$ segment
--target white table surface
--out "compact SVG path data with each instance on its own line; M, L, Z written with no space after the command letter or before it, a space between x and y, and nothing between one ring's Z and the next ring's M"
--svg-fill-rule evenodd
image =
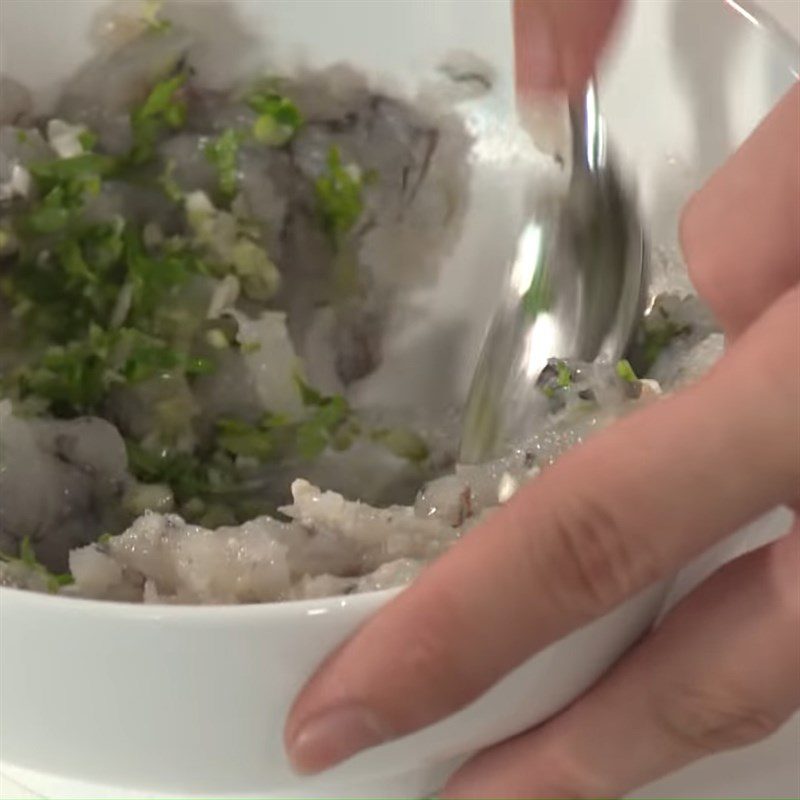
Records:
M732 800L745 800L756 797L800 800L800 712L777 733L756 745L707 758L648 786L634 794L638 798L728 798ZM800 42L800 0L760 0L752 4L767 10L793 37L795 41ZM0 800L27 800L36 796L0 773ZM712 0L691 0L695 2L709 2Z

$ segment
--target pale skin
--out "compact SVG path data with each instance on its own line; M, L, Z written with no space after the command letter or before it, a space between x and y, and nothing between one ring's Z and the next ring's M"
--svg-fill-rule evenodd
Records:
M521 662L575 628L604 613L649 583L671 574L699 552L778 504L800 508L800 85L794 86L739 150L686 205L681 222L681 241L693 282L726 331L729 347L719 364L700 382L623 420L563 457L448 553L326 660L295 702L286 726L286 749L298 772L319 772L367 748L424 727L468 704ZM800 527L796 517L790 532L779 541L730 563L693 592L613 667L604 678L556 718L478 755L451 779L440 796L451 798L515 797L534 798L617 797L707 754L756 741L778 728L800 705ZM545 91L579 93L613 24L619 0L516 0L517 82L522 95Z

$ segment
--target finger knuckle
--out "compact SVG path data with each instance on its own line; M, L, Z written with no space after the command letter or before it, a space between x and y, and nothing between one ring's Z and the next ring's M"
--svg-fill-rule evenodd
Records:
M573 494L569 499L556 505L551 518L550 535L544 538L543 554L547 560L546 565L552 577L554 594L582 618L590 619L613 607L634 592L657 579L661 572L658 556L644 537L637 537L624 523L610 504L586 494Z
M800 637L800 581L800 523L796 522L791 531L781 539L764 549L764 557L769 561L769 588L773 595L777 613L793 627L798 637ZM800 646L797 651L800 656Z
M540 797L569 798L573 800L590 800L594 798L612 797L616 795L615 788L608 780L607 775L601 775L589 769L582 759L578 759L562 747L550 749L545 760L546 772L537 776L539 783Z
M783 721L740 688L720 685L683 684L664 694L662 700L657 705L657 715L661 726L672 740L693 755L700 756L753 743L775 732Z
M430 605L428 611L404 642L397 667L408 676L413 685L435 687L438 702L444 711L454 711L479 695L485 687L480 683L476 675L466 668L467 664L455 643L463 638L460 633L463 628L456 604L443 593L438 593L435 604Z

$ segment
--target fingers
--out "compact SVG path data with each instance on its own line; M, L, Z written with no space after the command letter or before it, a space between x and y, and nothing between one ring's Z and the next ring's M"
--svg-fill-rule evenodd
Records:
M730 334L736 335L788 288L800 282L800 83L795 85L737 152L711 178L686 206L681 223L681 240L693 282Z
M781 300L731 348L728 355L706 379L681 394L659 402L609 428L563 458L515 496L485 525L473 531L329 659L296 701L286 728L287 748L298 770L316 772L367 747L427 725L469 703L532 653L613 606L652 581L672 573L684 561L768 508L796 496L800 480L800 423L796 409L800 395L800 291L795 290Z
M600 51L608 38L622 0L513 0L516 81L519 94L523 96L544 92L564 90L571 94L581 95L593 70Z
M722 569L674 610L662 627L626 656L604 679L564 713L541 728L490 749L470 762L452 779L441 796L448 798L561 798L616 797L712 752L748 744L773 732L800 703L800 527L796 524L792 535L767 548L740 558Z

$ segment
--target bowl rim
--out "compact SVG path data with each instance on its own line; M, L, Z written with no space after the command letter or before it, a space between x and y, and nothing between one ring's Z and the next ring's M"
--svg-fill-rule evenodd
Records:
M13 605L31 606L40 611L55 605L57 613L69 616L75 614L83 617L132 619L137 621L182 622L192 621L203 622L229 621L245 623L256 620L339 615L365 615L376 610L390 601L411 584L348 595L336 595L312 599L295 599L236 604L200 604L140 603L107 599L99 599L42 592L0 585L0 613L7 613L6 601Z
M724 0L724 4L732 11L740 16L751 28L762 29L764 34L772 40L777 49L786 60L787 64L795 79L800 79L800 45L766 8L755 5L754 0Z

